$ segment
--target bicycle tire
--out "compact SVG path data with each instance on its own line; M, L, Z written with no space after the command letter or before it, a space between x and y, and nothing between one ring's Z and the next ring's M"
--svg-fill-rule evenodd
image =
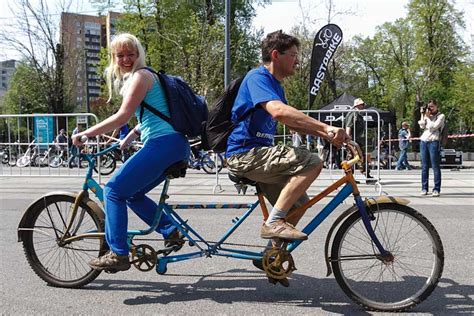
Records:
M38 156L34 157L34 165L40 167L44 167L49 165L48 158L47 156L43 155L36 155Z
M65 195L47 196L39 203L30 209L27 219L23 228L32 228L23 232L23 247L28 263L36 274L51 286L66 288L79 288L93 281L102 271L94 270L87 265L89 261L104 254L108 250L103 239L93 238L74 241L70 244L61 246L57 242L64 232L67 219L75 199L71 196ZM87 232L104 232L104 223L92 208L81 202L78 211L71 235L75 235Z
M421 214L408 206L397 204L381 204L371 206L369 210L374 216L371 223L377 236L384 247L388 251L394 256L394 260L387 263L376 257L378 250L366 231L359 212L354 213L342 223L335 236L331 251L331 262L336 280L346 295L358 304L369 310L378 311L405 311L424 301L436 287L441 277L444 265L444 251L440 237L433 225Z
M12 167L16 166L17 158L15 154L10 154L9 161L8 160L8 165Z
M206 153L206 154L202 156L200 160L200 164L205 172L209 174L212 174L216 172L215 163L212 155ZM223 167L223 159L221 155L217 154L217 166L218 170L217 172L221 171Z
M50 167L52 168L56 168L60 167L63 163L63 159L59 156L53 156L49 164Z
M8 157L11 156L7 153L2 153L2 164L6 164L4 165L8 164L10 158Z
M31 158L32 157L23 155L16 161L16 165L21 168L25 167L30 165L31 161Z
M116 167L116 162L115 158L111 155L109 154L105 154L107 155L102 156L100 160L101 165L100 172L101 175L109 175L115 171ZM97 174L99 172L97 166L96 167L95 165L94 170Z

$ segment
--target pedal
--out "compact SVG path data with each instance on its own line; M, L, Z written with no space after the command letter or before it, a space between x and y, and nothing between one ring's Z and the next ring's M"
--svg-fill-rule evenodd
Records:
M163 256L167 256L172 252L176 250L174 250L175 246L171 246L173 247L169 247L161 249L160 249L156 251L157 255L162 254Z

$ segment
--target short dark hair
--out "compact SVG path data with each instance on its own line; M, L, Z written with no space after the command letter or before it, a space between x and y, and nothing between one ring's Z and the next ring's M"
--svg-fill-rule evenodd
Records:
M271 61L271 54L273 50L277 50L278 52L282 53L295 45L298 49L300 46L300 42L297 38L284 33L280 30L268 34L262 42L262 62L266 63Z
M433 104L437 106L438 108L438 104L436 100L434 99L430 99L428 103L429 104Z

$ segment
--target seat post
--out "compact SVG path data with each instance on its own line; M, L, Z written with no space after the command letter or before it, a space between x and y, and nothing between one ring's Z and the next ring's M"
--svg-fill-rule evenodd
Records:
M169 186L170 182L170 178L166 177L163 187L159 202L161 204L166 202L166 200L170 197L167 194L167 193Z
M258 198L262 213L263 217L263 219L265 222L268 218L269 214L266 204L264 195L258 183L255 184L255 185Z

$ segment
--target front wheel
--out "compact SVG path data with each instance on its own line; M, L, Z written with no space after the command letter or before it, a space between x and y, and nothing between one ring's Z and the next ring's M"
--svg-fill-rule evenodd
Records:
M207 153L202 156L200 163L204 171L209 174L212 174L216 172L216 162L217 164L217 172L220 172L222 169L224 164L223 159L221 155L217 154L217 161L214 160L214 154L207 154Z
M66 224L74 203L74 197L66 195L54 195L45 197L28 211L26 222L21 228L23 236L22 238L24 251L28 262L38 276L52 286L71 288L78 288L92 282L101 272L88 267L88 262L92 259L102 255L107 251L103 238L87 238L79 239L63 245L60 240L66 229ZM89 233L104 232L103 223L98 214L85 203L81 202L68 237Z
M377 237L387 251L391 253L390 259L382 257L366 230L359 212L354 213L343 222L335 235L331 253L331 262L336 280L346 294L358 304L370 310L381 311L404 311L418 304L427 298L435 288L442 274L444 263L444 253L441 240L433 225L422 215L415 210L407 206L396 204L371 205L368 211L373 214L371 224Z

